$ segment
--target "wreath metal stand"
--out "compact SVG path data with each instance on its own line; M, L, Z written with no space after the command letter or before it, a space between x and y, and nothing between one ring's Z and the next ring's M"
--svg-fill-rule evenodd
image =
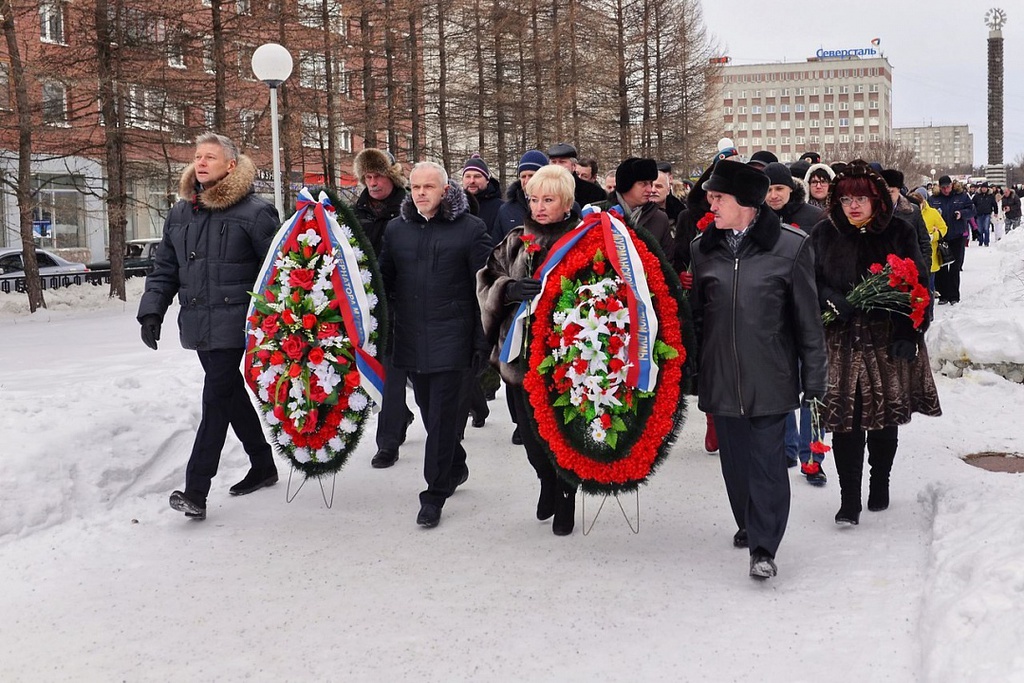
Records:
M597 521L609 497L614 496L615 500L619 507L625 520L631 531L635 534L639 534L640 528L640 516L639 489L636 489L633 493L635 497L636 507L636 527L625 510L618 493L612 494L604 494L601 498L601 502L589 526L587 525L586 504L587 494L582 494L582 510L583 534L585 536L589 535Z
M327 496L322 477L317 478L321 491L322 497L327 508L331 510L333 503L337 477L337 472L333 473L330 500ZM292 476L296 468L292 467L289 472L288 482L286 490L286 502L290 504L302 489L309 478L305 477L292 494L291 490Z

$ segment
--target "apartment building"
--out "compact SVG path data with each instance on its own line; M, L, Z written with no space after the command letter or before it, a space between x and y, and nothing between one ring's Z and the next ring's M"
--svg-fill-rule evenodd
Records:
M842 57L814 56L803 62L738 65L727 64L721 68L721 111L724 135L732 139L743 155L762 149L771 151L783 161L794 160L805 151L821 151L829 144L880 142L892 137L892 67L885 57L866 57L850 53L875 52L871 50L838 51Z
M893 138L902 146L915 152L918 160L923 164L938 169L948 169L960 166L973 166L974 152L974 138L967 125L953 125L935 126L922 126L893 128Z
M100 105L104 80L116 94L116 111L122 135L129 198L127 238L159 236L167 210L176 198L178 178L192 156L195 135L215 128L234 139L259 168L255 191L273 199L269 90L251 71L251 55L259 45L269 42L283 43L294 59L293 73L280 89L281 148L286 194L309 184L323 184L329 172L338 187L355 186L350 163L365 144L388 146L400 160L409 157L412 140L405 90L387 91L391 82L409 84L414 54L406 47L384 51L385 40L397 42L388 30L363 31L376 19L377 6L367 3L362 11L338 0L283 0L263 4L245 0L220 0L216 3L222 40L214 41L213 0L109 0L105 67L95 0L16 0L12 3L32 118L33 214L37 245L98 259L104 256L107 240L105 122ZM18 166L18 122L12 62L5 44L0 44L0 181L0 247L20 243L18 206L12 188ZM382 97L399 105L390 114L376 102ZM220 125L215 125L217 108L223 113Z

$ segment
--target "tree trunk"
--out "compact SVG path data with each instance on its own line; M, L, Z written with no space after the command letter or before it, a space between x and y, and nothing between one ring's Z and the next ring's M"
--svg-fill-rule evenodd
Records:
M626 159L629 155L629 110L627 96L627 72L624 31L625 21L624 0L616 0L616 22L620 28L616 33L617 98L619 106L619 159Z
M19 224L22 243L26 289L31 313L46 306L39 275L38 262L36 256L32 221L34 205L31 164L32 148L32 114L24 65L21 59L13 8L10 0L0 0L0 11L10 66L10 82L15 94L15 103L18 125L18 175L14 188L19 211Z
M394 68L394 49L393 16L392 7L394 0L384 0L385 41L386 77L386 86L388 94L387 123L388 147L392 154L396 154L399 148L397 136L397 125L396 112L401 105L395 89L396 83Z
M115 25L111 26L108 0L96 0L94 11L99 96L100 106L104 121L104 154L107 180L106 203L108 230L108 246L110 266L110 297L126 301L124 261L127 215L126 209L127 199L126 182L123 108L118 98L120 55L114 52L117 48L111 46L120 44L116 29L121 16L120 7L114 4Z
M418 32L422 15L419 3L414 3L413 8L409 15L409 66L411 78L410 106L411 118L411 148L410 153L412 162L420 160L422 152L421 143L422 131L422 123L421 116L424 109L421 101L423 92L420 71L421 59L419 37Z
M543 128L543 92L541 62L541 45L538 14L538 0L532 0L531 9L532 35L533 63L533 96L532 100L534 107L533 115L534 119L536 144L543 144L544 139Z
M211 4L212 26L213 58L215 66L215 100L214 127L217 132L225 135L229 133L227 126L227 92L226 75L230 67L226 59L225 38L222 13L221 0L210 0Z
M333 18L330 12L331 4L330 0L321 0L321 18L322 24L325 73L325 85L327 128L327 147L323 165L324 185L333 191L337 192L339 175L337 171L338 151L337 145L338 121L338 97L335 85L334 72L334 53L331 27Z
M501 0L493 0L492 7L493 42L494 56L494 78L495 110L497 125L496 135L498 156L499 176L499 182L502 187L506 187L506 169L508 165L508 155L506 143L506 137L505 82L505 67L503 45L502 41L504 26L503 11L501 7Z
M449 125L447 109L447 81L448 73L447 54L448 50L445 26L445 0L437 0L436 5L439 65L438 84L438 122L441 146L442 164L446 170L450 167L451 155L449 136Z
M485 67L483 53L483 37L481 19L482 14L481 7L481 0L474 0L474 38L475 60L477 75L477 91L476 95L477 111L476 121L477 131L477 149L482 155L486 144L485 125L485 102L486 94Z
M366 147L376 148L378 144L377 138L376 103L373 75L373 59L371 37L370 12L365 7L360 14L360 25L362 54L364 111L365 115L364 128L364 139Z

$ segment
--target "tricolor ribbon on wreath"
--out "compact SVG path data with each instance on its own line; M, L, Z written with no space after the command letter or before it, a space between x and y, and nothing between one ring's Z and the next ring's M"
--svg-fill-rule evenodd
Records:
M658 324L645 274L629 228L621 220L621 208L617 206L610 211L600 211L588 205L584 210L583 220L580 225L566 234L553 245L535 276L542 281L542 293L547 284L548 275L582 237L595 228L602 230L608 261L626 285L630 328L628 349L629 367L626 378L626 384L644 391L653 391L657 383L658 367L653 357L654 343L658 333ZM516 314L501 351L500 360L508 364L519 356L522 348L526 325L536 301L541 297L539 293L534 299L522 302Z
M296 211L282 226L276 235L257 279L257 291L262 291L273 274L276 254L300 248L297 239L300 232L293 229L297 223L305 219L308 212L312 211L316 220L316 229L320 238L326 240L337 253L334 271L331 276L331 282L337 296L338 310L343 320L344 330L352 345L356 366L360 376L360 385L373 401L373 412L379 411L382 400L384 368L366 349L370 336L370 323L372 309L359 274L358 258L337 220L334 209L326 193L321 192L318 200L314 200L308 189L302 188L296 203ZM255 305L253 301L249 307L247 317L253 316ZM255 341L250 337L250 350Z

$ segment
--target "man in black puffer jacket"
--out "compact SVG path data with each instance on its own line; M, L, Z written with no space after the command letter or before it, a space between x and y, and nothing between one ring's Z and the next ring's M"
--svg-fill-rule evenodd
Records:
M196 350L205 372L201 420L186 471L184 491L173 491L170 506L193 519L206 519L206 502L229 425L241 441L252 466L244 479L230 488L231 495L243 495L278 482L271 448L265 439L258 416L247 395L239 368L245 348L245 318L253 287L280 222L276 208L252 192L256 170L250 159L239 154L233 142L222 135L207 133L197 138L195 160L182 174L179 191L181 198L168 215L152 273L148 276L137 317L142 326L142 340L156 351L164 316L175 294L181 306L177 320L182 347Z
M796 227L809 234L811 228L824 216L824 212L806 202L806 192L803 185L796 182L790 169L780 162L771 162L764 167L763 173L769 177L770 184L765 203L779 218L782 223Z
M395 317L392 365L408 373L427 433L424 458L424 475L428 488L420 494L421 509L416 522L428 528L438 525L446 499L467 479L466 454L458 439L466 418L453 419L467 372L485 368L490 350L483 335L482 323L476 296L476 272L483 268L491 251L491 241L483 221L469 213L467 196L458 184L450 183L442 166L423 161L414 167L410 176L410 197L403 203L400 215L387 224L379 263L384 286Z

